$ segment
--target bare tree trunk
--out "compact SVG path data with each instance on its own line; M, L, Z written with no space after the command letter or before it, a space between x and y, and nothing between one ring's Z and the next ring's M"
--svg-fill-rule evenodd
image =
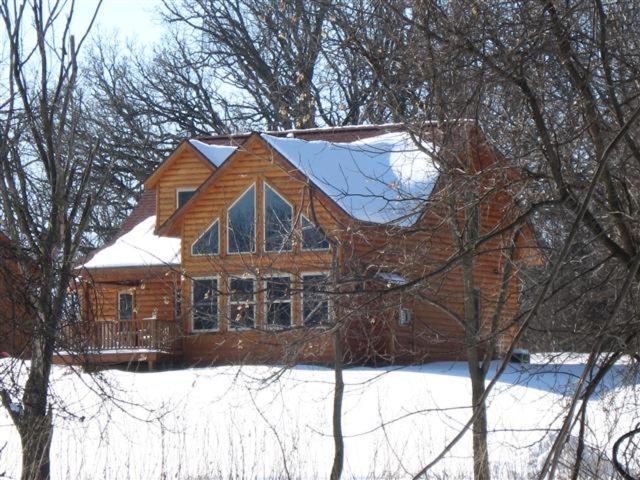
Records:
M462 230L455 228L461 250L466 252L462 258L463 287L464 295L464 313L467 360L472 389L472 408L473 422L472 427L473 449L473 464L474 480L490 480L489 462L487 436L487 421L486 404L484 400L486 371L481 366L480 344L482 333L482 328L480 310L480 291L475 287L474 267L480 224L480 208L478 192L467 190L464 194L464 226Z
M468 350L468 361L470 376L472 387L472 413L474 418L472 427L473 449L473 468L475 480L490 480L488 447L487 436L487 414L486 405L484 397L485 393L485 376L479 365L478 358L478 350L477 346L471 346Z
M32 344L32 351L31 366L28 379L25 385L23 400L24 409L18 424L18 431L20 435L22 447L22 480L46 480L50 478L50 452L51 440L53 432L52 413L47 404L49 379L51 367L51 354L48 352L53 350L53 337L46 334L41 337L35 338Z
M335 383L334 387L333 410L332 422L335 453L330 479L335 480L340 479L342 472L344 460L344 442L342 430L342 406L344 390L343 369L343 333L341 328L336 328L333 335L335 355L334 365Z

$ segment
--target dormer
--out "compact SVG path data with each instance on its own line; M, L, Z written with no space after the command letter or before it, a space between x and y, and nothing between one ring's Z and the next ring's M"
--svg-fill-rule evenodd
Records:
M208 144L196 139L192 139L181 143L177 149L166 159L160 165L144 184L145 190L156 190L156 209L157 217L156 228L161 225L194 194L198 188L219 166L223 161L235 151L236 147L225 145Z

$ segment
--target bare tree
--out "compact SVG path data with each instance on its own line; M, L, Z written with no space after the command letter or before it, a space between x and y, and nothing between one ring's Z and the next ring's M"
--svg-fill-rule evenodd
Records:
M10 239L25 252L16 259L22 274L29 279L26 294L32 315L29 335L30 365L20 399L3 384L0 389L3 405L8 411L20 435L22 443L22 479L45 479L50 477L50 447L53 428L52 409L49 398L49 382L58 326L63 315L73 268L90 216L91 208L100 192L100 181L92 177L95 143L92 149L81 150L77 135L83 120L83 103L78 87L78 53L86 37L88 30L78 39L72 35L71 26L75 3L59 2L50 3L39 0L25 0L20 2L4 1L0 4L0 17L4 26L2 36L9 48L10 64L6 74L9 95L3 103L0 179L3 220Z
M554 298L562 288L550 288L549 282L558 280L559 268L567 263L579 231L598 255L578 267L578 273L565 279L580 295L589 296L589 282L579 286L580 279L595 271L616 284L615 293L601 305L602 316L589 332L587 372L595 367L597 373L581 379L561 430L539 475L553 477L568 436L586 409L592 391L608 369L625 353L635 355L637 348L637 317L626 315L638 283L638 170L638 60L635 49L639 40L637 12L630 4L580 1L563 3L550 0L517 4L462 1L445 3L424 1L411 8L402 2L384 1L386 14L405 24L404 50L398 55L407 61L398 64L372 55L366 37L357 35L356 25L351 47L367 58L381 85L399 97L409 97L412 108L405 117L411 124L430 116L441 119L466 117L478 119L488 137L530 180L525 195L519 198L526 205L544 204L550 208L538 210L543 219L536 224L546 226L549 213L561 211L565 224L558 243L563 246L542 278L524 323L527 327L548 297ZM612 352L602 364L595 360L604 352ZM581 448L574 469L579 470ZM605 270L615 274L607 278Z

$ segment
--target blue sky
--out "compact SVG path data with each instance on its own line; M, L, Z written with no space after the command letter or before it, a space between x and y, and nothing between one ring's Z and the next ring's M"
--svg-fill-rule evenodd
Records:
M162 4L160 0L104 0L91 36L98 34L109 36L115 36L120 39L148 46L159 40L164 28L160 19L159 11ZM74 19L74 33L79 36L85 30L89 23L94 10L97 4L97 0L76 0L76 15Z

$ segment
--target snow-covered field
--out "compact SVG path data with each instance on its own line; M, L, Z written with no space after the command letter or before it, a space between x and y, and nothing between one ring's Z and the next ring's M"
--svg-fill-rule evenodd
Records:
M263 478L327 478L332 459L331 417L333 373L330 369L304 366L282 371L274 367L245 366L192 369L151 373L136 373L110 370L94 376L55 366L53 387L57 409L52 468L54 479ZM350 368L345 373L344 431L346 436L345 478L409 478L430 460L451 439L469 416L469 382L465 363L449 362L406 368ZM490 398L489 414L491 459L496 478L530 479L551 441L547 426L557 424L583 366L579 357L543 361L534 358L532 365L511 365ZM609 455L612 435L638 422L639 378L626 376L624 364L613 371L590 405L588 441L591 452L601 449ZM20 442L5 411L0 410L0 477L19 477ZM469 435L455 447L429 478L469 478L471 443ZM7 359L0 364L0 376L7 365ZM106 402L105 395L116 397Z

